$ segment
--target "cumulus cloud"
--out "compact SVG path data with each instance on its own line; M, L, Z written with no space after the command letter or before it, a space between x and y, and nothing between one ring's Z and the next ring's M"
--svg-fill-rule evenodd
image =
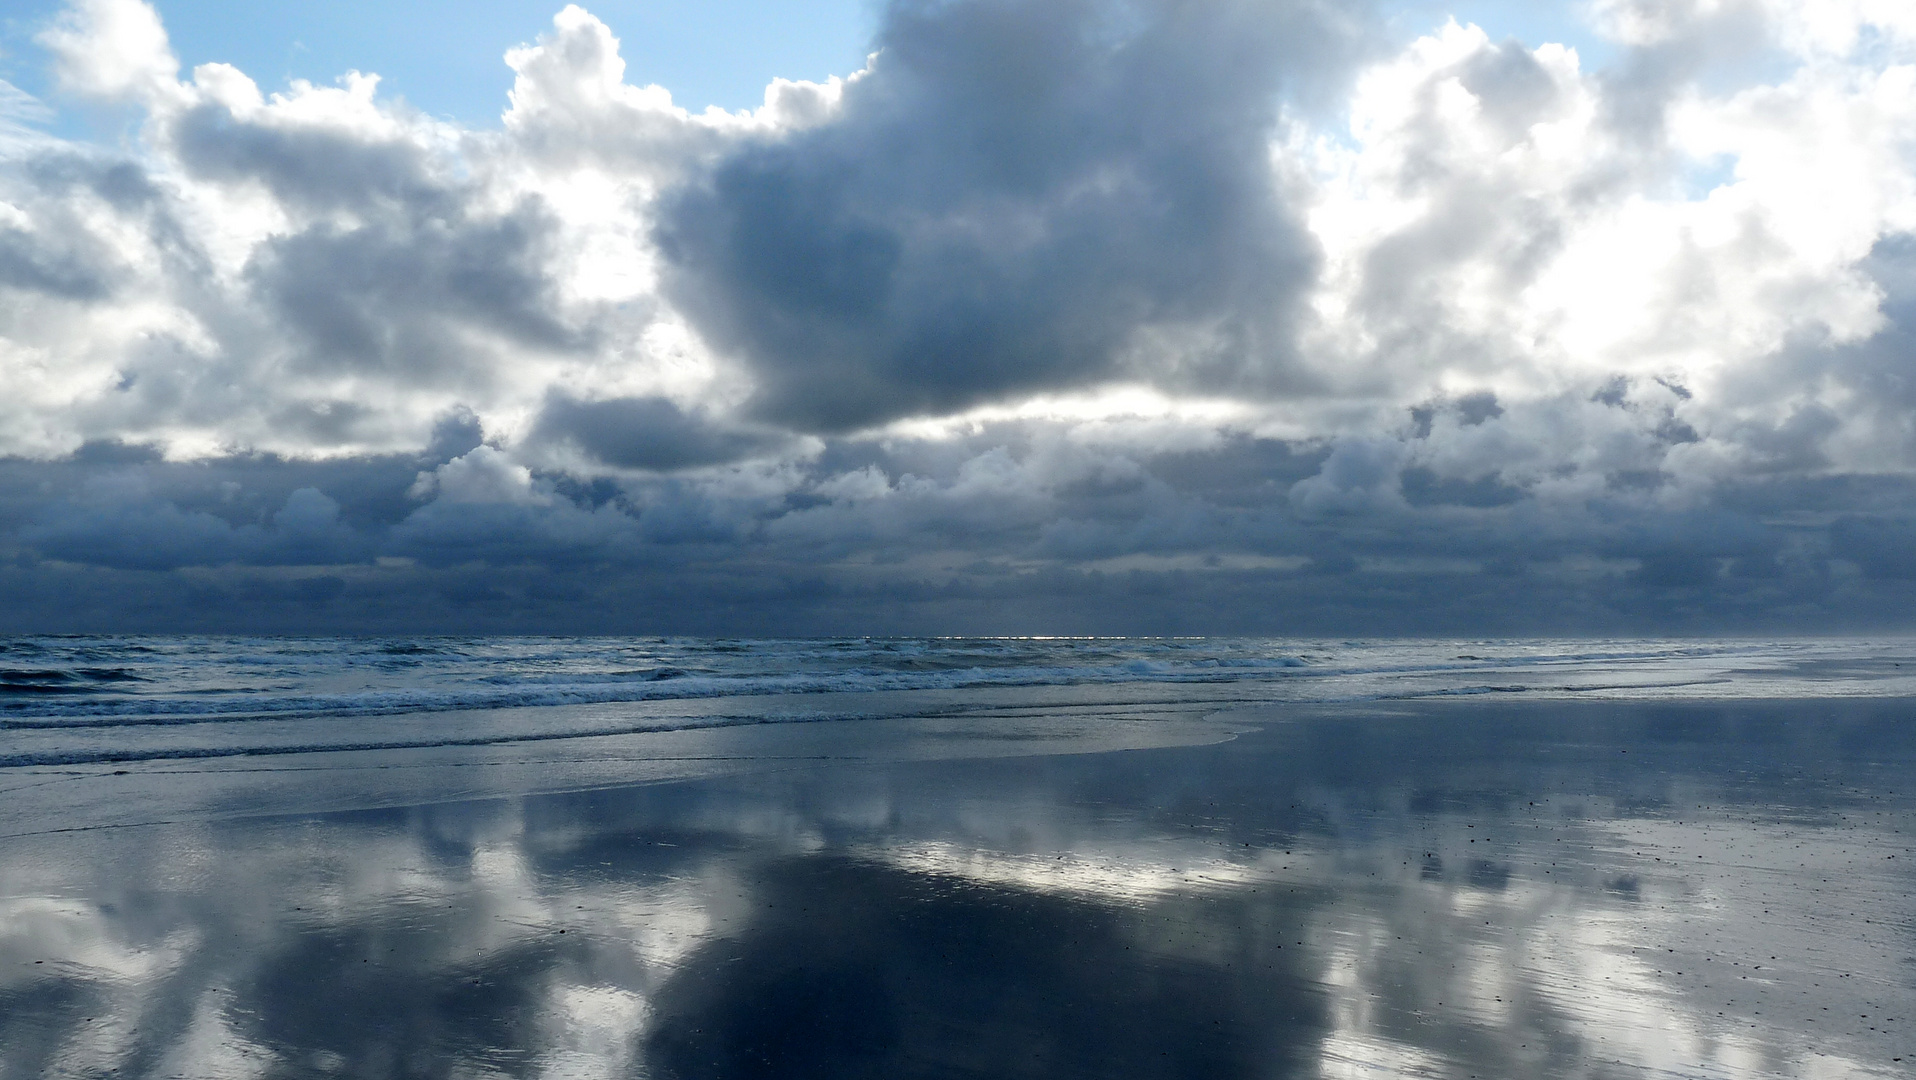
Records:
M179 65L162 22L151 6L139 0L82 0L67 7L49 28L40 33L38 41L52 54L58 79L67 88L85 96L103 99L131 98L150 99L173 93Z
M238 562L259 565L335 564L362 558L369 548L363 539L339 520L340 503L313 487L302 487L288 494L284 504L263 522L236 524L205 510L184 508L155 494L139 473L121 473L89 478L75 498L49 506L21 531L29 545L58 551L69 558L99 566L136 569L167 569Z
M0 606L20 626L115 618L115 596L140 596L152 619L236 619L323 569L324 610L341 625L575 626L586 613L605 629L1647 629L1870 624L1896 619L1916 578L1897 551L1916 517L1910 338L1916 311L1916 26L1898 5L1757 0L1591 6L1609 61L1451 21L1399 45L1337 5L1097 0L894 0L864 68L818 84L774 79L757 110L687 112L665 87L630 84L613 29L575 5L505 57L516 78L497 127L467 128L424 116L381 94L375 74L265 88L226 64L182 72L157 14L140 0L76 0L38 34L63 98L133 111L138 137L111 148L39 134L50 107L0 86Z
M658 230L672 294L716 344L741 354L759 380L752 406L761 415L811 430L844 430L1011 397L1120 379L1211 387L1298 382L1289 323L1317 256L1269 159L1285 82L1315 75L1313 59L1339 42L1309 6L978 2L894 4L871 68L845 91L832 121L801 133L749 139L663 206Z

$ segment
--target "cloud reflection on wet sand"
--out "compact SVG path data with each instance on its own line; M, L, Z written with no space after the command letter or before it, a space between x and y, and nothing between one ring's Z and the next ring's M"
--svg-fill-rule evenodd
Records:
M0 851L0 1076L862 1076L1879 1076L1908 1075L1916 984L1916 926L1912 926L1908 705L1904 704L1491 705L1460 703L1264 715L1269 726L1222 745L1118 753L823 768L525 799L13 839Z

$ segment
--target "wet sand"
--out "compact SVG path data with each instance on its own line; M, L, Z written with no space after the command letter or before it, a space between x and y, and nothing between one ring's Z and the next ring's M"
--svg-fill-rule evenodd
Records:
M12 770L0 866L0 1076L649 1076L653 1077L1916 1076L1916 702L1859 699L1726 704L1468 701L1137 715L1100 726L1095 707L676 732L578 747L489 748L452 760L282 758L85 770Z

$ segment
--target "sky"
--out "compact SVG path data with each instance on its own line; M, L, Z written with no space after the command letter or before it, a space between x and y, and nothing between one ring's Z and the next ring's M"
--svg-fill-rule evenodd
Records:
M279 14L211 3L80 0L16 10L0 32L0 631L843 633L1691 634L1901 631L1915 602L1916 10L1897 0L1626 0L1366 6L1317 0L896 0L890 3L347 4Z
M503 52L550 29L559 6L539 0L414 0L403 3L339 0L321 4L265 5L228 0L182 0L155 4L174 54L186 70L211 61L238 67L266 89L282 89L295 77L326 86L348 70L380 74L382 97L401 98L422 112L468 126L497 126L514 78ZM821 81L862 68L880 11L876 0L612 0L592 7L593 14L617 29L630 80L669 87L677 103L698 112L712 104L728 110L760 105L765 87L773 76ZM55 73L35 39L63 10L58 0L22 0L12 16L0 20L0 76L34 94L55 90ZM75 126L74 135L93 134Z

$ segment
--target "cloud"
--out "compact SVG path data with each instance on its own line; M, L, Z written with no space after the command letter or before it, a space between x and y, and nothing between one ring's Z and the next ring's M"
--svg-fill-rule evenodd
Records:
M89 480L75 499L51 505L21 531L21 540L65 560L118 569L156 570L241 563L253 565L332 565L364 559L370 550L365 540L339 520L340 504L312 486L296 489L265 522L235 524L207 510L187 509L154 494L138 473L107 474Z
M144 98L172 92L179 65L157 12L141 0L81 0L68 6L58 19L39 35L38 42L52 54L60 82L66 89L95 98Z
M1037 392L1126 380L1212 387L1297 381L1289 327L1317 255L1268 159L1285 83L1315 76L1313 57L1338 44L1334 30L1305 5L1037 4L982 0L960 4L894 4L870 69L845 89L832 120L803 132L750 139L664 203L657 233L669 269L667 290L717 345L742 355L759 381L751 407L761 416L806 430L845 430Z
M138 0L83 0L41 33L63 97L133 118L137 136L110 148L39 134L47 110L8 87L0 100L0 614L21 627L305 626L790 631L1646 630L1901 625L1914 578L1896 550L1916 513L1910 348L1916 302L1916 23L1880 4L1597 4L1610 61L1451 22L1402 45L1328 4L899 0L886 8L868 67L818 84L773 80L758 110L686 112L664 87L629 84L614 30L577 6L505 57L516 79L498 127L465 129L383 97L375 74L265 88L226 64L181 71L156 13Z
M544 406L529 438L534 441L546 440L569 444L599 463L627 468L666 471L728 464L775 451L790 441L770 432L721 426L662 397L633 397L584 402L557 392Z

